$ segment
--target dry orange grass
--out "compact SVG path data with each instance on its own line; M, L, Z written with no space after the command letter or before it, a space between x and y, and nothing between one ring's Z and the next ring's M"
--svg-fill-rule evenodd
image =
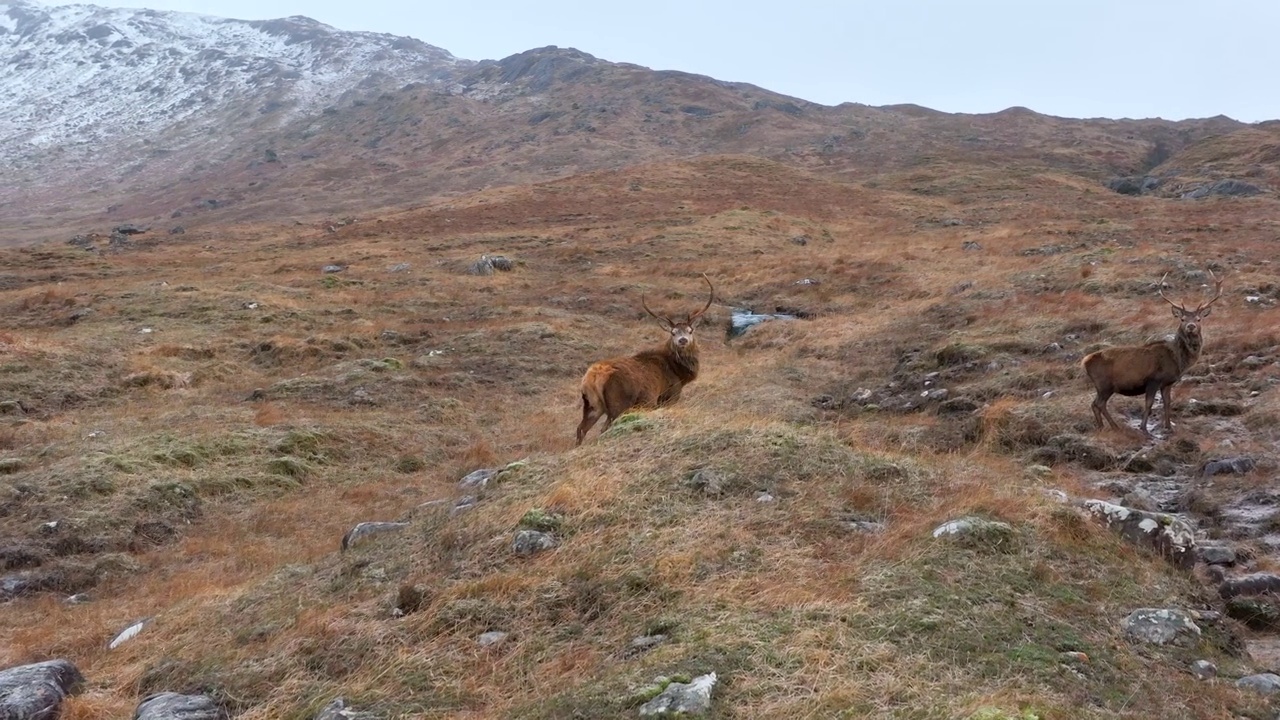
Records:
M834 184L762 161L703 160L494 191L336 229L268 225L226 229L226 241L173 239L98 260L66 252L68 269L102 273L77 285L96 312L72 326L56 323L65 294L48 288L0 292L0 307L21 308L30 325L0 336L1 355L34 398L64 387L84 397L41 406L0 440L6 454L39 461L1 483L56 483L93 473L110 482L20 507L40 517L0 517L3 533L27 543L34 520L104 514L171 522L179 532L169 544L137 552L141 569L90 588L94 602L67 606L52 594L16 600L5 608L2 665L66 655L90 678L88 692L68 705L67 717L124 716L147 691L210 687L243 718L307 717L336 693L405 717L632 716L626 695L655 675L716 669L727 680L716 704L741 717L961 716L981 706L1036 707L1046 719L1095 702L1085 717L1138 717L1161 697L1189 718L1249 710L1252 701L1226 688L1210 692L1119 643L1111 623L1139 602L1195 602L1197 588L1093 526L1076 524L1042 495L1049 486L1081 494L1089 485L1074 465L1057 465L1046 479L1027 473L1014 434L1029 416L1056 434L1090 418L1072 360L1034 354L1079 326L1090 342L1114 342L1172 328L1159 298L1093 291L1160 277L1168 257L1233 258L1227 300L1207 325L1206 362L1261 349L1274 310L1243 306L1239 288L1267 247L1249 224L1264 214L1191 204L1137 204L1048 177L1030 183L1031 199L967 196L961 201ZM705 370L676 406L644 415L572 450L580 374L591 361L657 344L663 337L639 307L639 295L674 309L700 300L702 271L716 282L718 300L700 334ZM971 378L995 393L978 415L975 439L943 451L932 440L960 421L931 413L822 413L813 400L848 384L883 387L905 349L933 353L959 343L1003 359L1009 375ZM965 513L997 518L1015 528L1011 547L955 547L929 538L936 525ZM475 508L450 518L418 504L462 495L454 483L466 472L525 458L528 464L494 481ZM533 508L559 515L559 548L528 560L511 557L511 533ZM191 525L143 508L156 482L186 483L202 500ZM724 340L730 307L772 311L777 304L815 312L815 319L763 324L736 340ZM1068 636L1108 660L1083 686L1057 673L1057 641ZM412 528L339 555L338 540L354 523L411 517ZM1167 229L1231 222L1215 249L1188 248ZM462 272L481 252L503 253L523 263L515 272L475 278ZM425 607L399 621L388 616L398 586L426 587ZM1115 235L1057 255L1022 255L1096 228ZM673 640L632 660L627 642L653 629ZM130 622L153 615L155 622L115 652L105 644ZM720 473L726 487L710 495L689 483L704 468ZM992 219L952 229L930 223L964 211ZM885 522L884 533L859 535L844 524L851 518ZM502 645L479 649L474 636L489 629L512 633ZM23 251L3 251L6 266L35 275ZM1200 384L1178 395L1208 398L1219 386ZM321 265L351 263L344 273L322 275ZM1275 413L1268 393L1255 412ZM1048 275L1048 291L1025 278Z

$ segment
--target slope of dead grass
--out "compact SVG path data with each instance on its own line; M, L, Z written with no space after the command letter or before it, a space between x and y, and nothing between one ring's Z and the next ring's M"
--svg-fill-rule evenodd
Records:
M13 399L0 430L0 538L28 554L27 572L59 571L46 591L5 604L0 666L63 655L90 678L67 717L126 717L142 695L158 690L209 691L244 718L307 718L336 693L395 717L620 717L635 714L636 692L656 675L719 673L718 717L966 717L984 707L1063 718L1262 716L1261 701L1222 683L1195 683L1183 669L1192 658L1212 658L1229 678L1250 670L1225 628L1211 625L1197 647L1150 650L1129 645L1117 623L1137 606L1209 607L1203 588L1048 501L1044 489L1084 490L1078 458L1059 454L1048 478L1023 469L1049 437L1092 432L1078 359L1088 348L1170 331L1173 322L1150 290L1163 272L1219 263L1228 291L1209 322L1201 375L1175 396L1249 403L1242 423L1266 428L1274 414L1273 367L1240 364L1249 354L1277 359L1274 304L1244 301L1245 293L1275 299L1265 222L1271 200L1188 205L1100 195L1056 181L1032 184L1025 195L995 185L952 203L947 186L926 194L835 185L763 162L731 158L604 173L457 199L453 205L327 228L246 226L170 238L111 255L54 247L3 253L6 268L24 281L0 293L9 324L0 334L0 401ZM677 407L643 414L574 450L578 375L590 361L658 341L637 300L673 311L702 302L701 271L716 281L718 300L701 335L705 372ZM819 401L936 371L985 408L964 419L924 412L828 411ZM970 512L1012 523L1008 543L959 545L931 539L936 524ZM418 505L459 496L455 481L471 469L527 459L456 517ZM561 546L526 560L510 553L512 535L531 509L551 519ZM769 323L726 341L729 308L811 311L813 320ZM338 554L338 538L357 521L411 518L410 530ZM462 272L483 251L517 259L517 270L479 278ZM424 589L420 610L397 620L390 612L402 584ZM1212 417L1186 417L1184 433L1207 447L1218 440ZM140 617L155 618L139 637L111 652L106 641ZM660 631L672 640L641 656L625 652L631 638ZM474 638L489 629L511 633L502 645L480 649ZM1120 457L1134 441L1109 435L1097 443ZM850 530L853 519L885 523L880 535ZM714 475L721 490L710 495L690 480ZM64 604L69 592L88 592L91 603ZM1074 667L1064 653L1084 652L1090 660Z

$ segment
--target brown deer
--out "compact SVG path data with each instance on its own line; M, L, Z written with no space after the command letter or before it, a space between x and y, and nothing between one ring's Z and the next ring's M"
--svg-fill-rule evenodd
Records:
M710 293L707 303L699 310L677 319L656 314L648 306L642 294L641 303L646 312L657 320L670 335L661 346L626 357L617 357L596 362L588 368L581 382L583 417L577 429L577 445L581 444L587 433L603 414L606 419L601 432L605 432L618 417L633 407L654 408L670 405L679 399L684 386L696 381L699 369L699 350L694 331L698 320L710 307L714 299L714 287L704 273Z
M1161 394L1164 430L1171 431L1171 388L1197 360L1203 345L1200 321L1210 314L1211 305L1222 296L1222 282L1210 271L1215 284L1215 296L1191 311L1167 298L1162 291L1167 272L1161 279L1159 295L1173 307L1173 315L1181 321L1174 338L1140 345L1112 347L1089 354L1082 361L1083 368L1096 389L1096 397L1091 405L1097 428L1102 429L1104 417L1113 429L1120 429L1106 407L1111 395L1135 396L1146 395L1141 428L1144 436L1151 437L1147 425L1157 391Z

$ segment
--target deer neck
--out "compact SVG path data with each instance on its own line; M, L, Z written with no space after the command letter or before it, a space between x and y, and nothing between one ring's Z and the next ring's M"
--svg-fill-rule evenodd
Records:
M1202 337L1191 337L1180 328L1176 334L1171 344L1180 369L1184 371L1196 362L1201 351L1203 343Z
M672 343L667 344L665 354L669 368L683 382L687 383L697 376L699 365L697 342L693 342L687 347L682 349L677 347Z

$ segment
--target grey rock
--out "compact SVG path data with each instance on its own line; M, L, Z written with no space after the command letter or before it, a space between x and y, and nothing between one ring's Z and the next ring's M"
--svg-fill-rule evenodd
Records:
M508 637L508 633L499 631L491 631L481 634L477 639L478 644L482 647L489 647L500 643Z
M459 487L463 489L482 488L486 487L490 481L500 473L502 469L496 468L474 470L459 481Z
M711 468L702 468L695 471L686 483L691 488L713 497L720 496L725 490L727 482L720 472Z
M84 683L84 678L76 667L70 661L59 659L9 668L0 672L0 718L7 720L56 720L61 715L62 703L67 697L76 693Z
M1197 545L1197 553L1200 561L1210 565L1234 565L1237 561L1237 553L1232 547L1221 545Z
M1007 542L1013 538L1014 532L1013 527L1007 523L976 517L962 517L945 523L935 528L931 535L935 538L952 538L974 540L996 544Z
M556 547L556 539L548 533L532 530L522 530L516 533L512 546L514 552L520 556L529 556Z
M1267 359L1256 355L1246 356L1241 362L1241 365L1248 367L1258 367L1267 364Z
M809 241L809 236L801 234L803 235L798 235L791 238L791 243L801 246L807 245Z
M734 308L730 312L730 323L729 338L737 337L746 332L749 328L764 322L774 320L793 320L798 319L797 315L786 313L776 313L772 314L751 312L751 310Z
M1139 195L1151 192L1159 187L1161 183L1161 179L1150 176L1128 176L1111 178L1107 183L1107 187L1118 193L1128 195Z
M394 273L406 272L411 268L411 264L406 262L401 262L388 266L387 272Z
M1236 683L1238 687L1250 689L1269 695L1280 692L1280 676L1273 673L1261 673L1240 678Z
M134 720L227 720L228 714L214 700L204 695L184 695L171 692L165 692L149 696L143 700L135 711Z
M508 272L514 269L514 263L509 259L500 255L495 255L491 256L486 254L468 268L468 273L473 275L484 276L492 275L496 271Z
M1190 668L1192 675L1198 679L1203 680L1211 679L1217 675L1217 667L1212 662L1205 660L1196 660L1191 664Z
M1225 179L1199 186L1180 196L1185 199L1199 199L1211 196L1227 196L1246 197L1259 194L1263 191L1259 186L1235 179Z
M666 717L680 715L696 716L705 714L710 710L713 691L717 683L717 674L713 672L692 679L689 683L671 683L657 696L643 705L639 710L640 717Z
M354 527L343 537L340 550L345 551L355 546L368 537L379 534L404 530L409 526L409 522L361 522Z
M968 240L963 243L962 249L966 251L978 251L983 249L981 244L976 241Z
M1178 644L1200 637L1201 631L1189 613L1174 609L1141 608L1132 612L1123 622L1123 629L1126 635L1135 640L1155 645Z
M344 697L338 697L323 708L314 720L380 720L380 716L371 713L358 711L349 707Z
M322 273L329 274L344 272L347 268L347 265L335 264L322 266Z
M1260 572L1228 579L1221 583L1218 589L1218 595L1224 599L1229 599L1241 596L1260 595L1270 593L1280 593L1280 575L1264 572Z
M1081 502L1080 506L1093 517L1131 542L1153 550L1181 569L1189 569L1194 566L1196 545L1193 529L1186 521L1174 515L1137 510L1097 499L1089 499Z
M628 644L627 655L634 655L646 652L668 641L669 637L664 634L656 634L636 637Z
M1245 474L1251 471L1256 466L1256 462L1253 458L1243 457L1226 459L1219 459L1206 462L1202 470L1202 477L1209 477L1222 474Z
M1149 491L1141 487L1134 487L1126 493L1120 498L1120 504L1131 509L1136 510L1150 512L1154 512L1158 511L1158 507L1157 503Z
M172 227L169 231L169 235L181 235L186 233L185 226L179 225Z

